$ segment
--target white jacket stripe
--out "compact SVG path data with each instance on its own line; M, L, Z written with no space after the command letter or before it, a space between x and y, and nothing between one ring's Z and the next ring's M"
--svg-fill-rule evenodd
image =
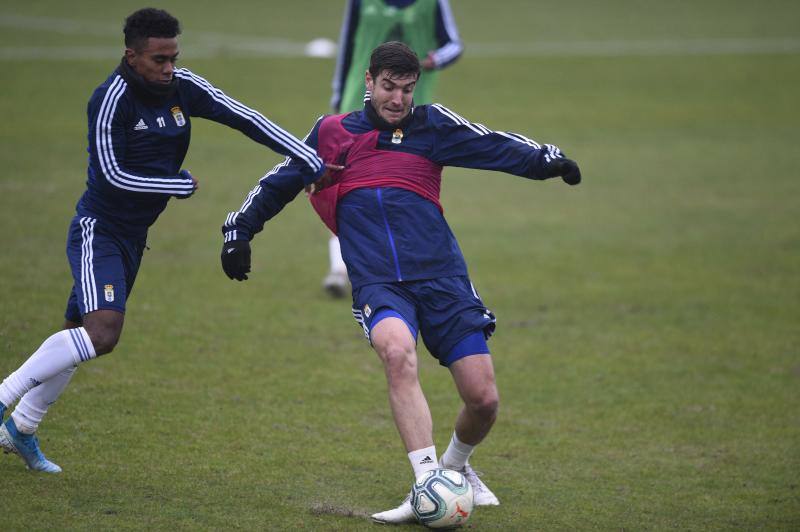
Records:
M541 145L535 141L517 133L490 130L481 124L477 123L471 123L456 113L439 104L432 104L431 106L456 123L466 126L479 135L484 135L494 133L537 149L542 149ZM544 145L548 152L544 157L548 162L552 159L563 157L559 149L552 145L546 144Z
M209 94L212 99L226 107L236 114L247 119L259 128L263 133L277 141L294 154L306 161L307 165L316 172L321 168L321 163L314 150L299 141L258 112L225 95L222 91L214 87L204 79L185 69L177 69L174 74L179 78L189 80Z
M463 51L463 47L448 0L438 0L438 4L444 25L445 30L449 38L449 42L434 52L434 59L437 66L446 65L458 58Z
M536 149L540 149L541 147L539 144L531 139L515 133L496 131L497 134L501 135L510 139L527 145L532 147Z
M100 163L101 170L111 184L122 189L140 192L153 192L184 195L192 191L194 186L191 179L161 178L139 176L123 172L120 168L115 157L111 132L114 114L119 100L125 91L127 86L121 76L117 76L110 86L103 99L97 120L95 136L95 141L98 159Z
M492 131L480 124L471 123L456 113L439 104L432 104L431 106L456 123L467 127L479 135L485 135L491 133Z

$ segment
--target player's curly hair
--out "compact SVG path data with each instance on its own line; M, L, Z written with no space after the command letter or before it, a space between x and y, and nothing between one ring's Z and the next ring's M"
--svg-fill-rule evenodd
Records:
M126 18L123 31L125 36L125 44L127 48L140 49L144 46L146 39L151 37L166 38L170 38L175 37L181 33L180 24L178 20L166 11L160 9L150 8L143 8L133 13Z
M414 75L419 76L420 72L420 64L417 56L412 49L402 42L396 41L391 41L382 44L375 48L371 53L369 71L374 80L384 70L389 72L392 77L404 77L408 75Z

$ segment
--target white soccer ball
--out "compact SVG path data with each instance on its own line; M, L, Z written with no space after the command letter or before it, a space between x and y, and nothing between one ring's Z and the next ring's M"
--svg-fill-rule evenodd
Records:
M443 469L436 469L426 472L418 477L412 487L412 494L411 503L414 514L420 523L430 528L455 528L466 523L473 510L473 489L462 473L453 470Z
M337 46L335 42L326 38L317 38L312 40L305 45L305 55L309 57L326 58L334 57L336 54Z

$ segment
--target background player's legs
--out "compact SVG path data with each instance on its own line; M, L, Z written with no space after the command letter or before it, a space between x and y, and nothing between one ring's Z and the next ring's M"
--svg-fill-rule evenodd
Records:
M332 235L329 241L329 248L330 270L323 282L323 286L328 293L334 297L342 297L346 294L349 281L346 266L342 258L339 240L337 236Z

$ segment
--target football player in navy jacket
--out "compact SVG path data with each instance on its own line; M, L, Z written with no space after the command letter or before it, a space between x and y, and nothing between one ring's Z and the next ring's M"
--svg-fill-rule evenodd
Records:
M444 218L439 199L441 171L445 165L501 171L536 180L559 177L572 186L581 181L580 168L554 145L541 145L519 134L492 130L467 120L440 104L413 106L412 99L420 65L415 52L400 42L388 42L374 49L365 79L370 96L362 111L320 118L305 140L328 163L343 166L315 183L304 176L299 163L288 159L263 177L238 211L229 213L223 228L222 268L231 279L245 280L250 269L250 239L305 187L310 187L312 204L328 227L340 237L342 253L353 285L353 315L384 364L392 413L416 477L438 466L462 471L474 488L476 505L496 505L500 502L469 466L469 456L492 428L499 404L488 340L495 328L495 316L484 304L469 279L466 264L454 236ZM419 383L416 343L419 333L430 353L450 370L463 403L450 443L440 460L433 445L431 413ZM408 497L399 507L372 515L374 520L393 524L415 520Z
M415 86L414 99L417 104L427 104L432 102L440 71L454 64L464 51L450 4L448 0L348 0L340 33L336 65L332 85L331 107L336 114L362 109L364 97L364 73L368 67L372 50L381 43L393 40L404 42L421 58L421 75ZM328 240L330 270L323 280L323 288L334 297L343 297L348 291L349 280L346 266L342 258L339 239L334 235Z
M254 110L233 99L190 70L177 67L179 22L166 11L144 8L130 15L125 22L125 55L117 68L94 92L88 103L88 153L87 188L78 203L68 234L67 253L74 280L65 315L65 329L49 337L27 361L0 384L0 422L7 408L21 398L17 407L0 429L0 447L21 456L31 469L56 473L62 469L43 456L34 433L49 407L65 389L78 364L110 352L118 342L123 326L125 308L141 261L148 230L172 198L187 199L198 189L198 179L181 168L190 143L191 117L202 117L235 128L255 141L289 157L305 180L315 180L323 174L326 167L311 148Z

